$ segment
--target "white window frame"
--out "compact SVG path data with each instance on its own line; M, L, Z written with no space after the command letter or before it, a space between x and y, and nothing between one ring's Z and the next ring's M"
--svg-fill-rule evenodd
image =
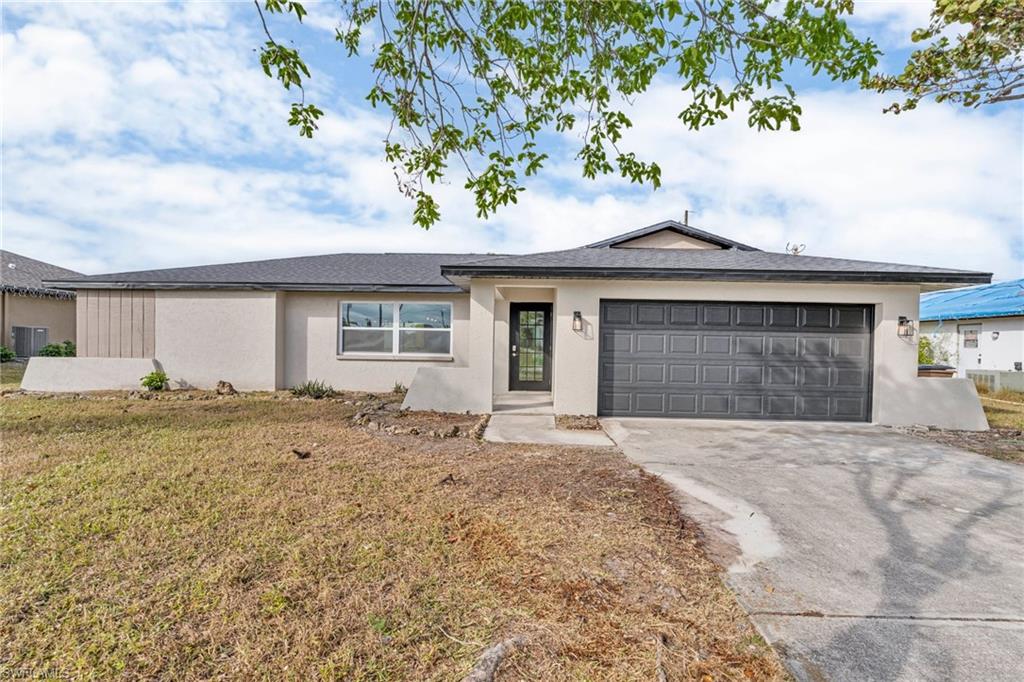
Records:
M340 300L338 307L338 321L337 354L343 356L390 358L452 358L454 345L454 307L452 301L422 300L371 301L361 300ZM401 327L400 307L407 304L442 305L447 306L449 313L449 328ZM392 305L392 327L373 327L345 326L343 308L347 304ZM447 331L449 340L448 351L439 353L400 352L400 336L402 331ZM392 351L344 351L344 334L346 329L364 331L371 331L375 330L383 332L389 329L392 331Z

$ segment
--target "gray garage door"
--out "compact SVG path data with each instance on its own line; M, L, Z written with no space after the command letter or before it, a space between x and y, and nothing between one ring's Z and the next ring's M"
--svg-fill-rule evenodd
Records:
M600 306L599 415L620 416L866 421L870 420L873 306L855 305L638 301L606 300Z

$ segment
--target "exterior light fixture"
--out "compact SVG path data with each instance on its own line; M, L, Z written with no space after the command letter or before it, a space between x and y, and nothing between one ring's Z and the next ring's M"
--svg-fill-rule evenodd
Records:
M899 338L912 338L915 333L915 326L913 321L906 317L900 316L898 319L898 328L897 333Z
M584 328L582 315L581 311L573 311L572 330L575 332L582 332Z

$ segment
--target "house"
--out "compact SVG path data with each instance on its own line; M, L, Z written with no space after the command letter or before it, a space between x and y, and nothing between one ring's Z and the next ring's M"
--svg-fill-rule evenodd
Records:
M1008 386L1024 391L1024 278L997 283L922 294L920 310L922 336L930 341L935 362L955 366L959 377L973 376L990 384L1001 378Z
M970 429L986 427L972 384L962 380L937 381L917 378L917 339L912 336L921 289L990 282L989 273L767 252L675 221L667 221L578 248L525 255L461 254L340 254L64 278L49 285L78 291L80 358L32 361L22 385L29 390L136 388L143 370L162 367L176 386L210 387L224 379L242 390L271 390L318 378L338 388L379 391L407 385L406 405L418 409L490 411L513 391L549 392L557 413L631 416L822 420L960 424Z
M81 273L4 250L0 250L0 339L0 344L12 349L18 357L33 357L44 345L75 339L76 309L75 292L44 286L43 280L60 280L82 277Z

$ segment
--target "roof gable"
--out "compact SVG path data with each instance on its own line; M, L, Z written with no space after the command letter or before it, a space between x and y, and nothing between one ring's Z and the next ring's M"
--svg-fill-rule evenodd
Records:
M672 220L668 220L590 244L585 248L659 248L682 249L735 249L745 251L756 251L760 249ZM678 235L676 240L671 239L671 235Z
M6 292L39 296L45 296L68 297L73 295L67 292L45 286L43 281L71 277L81 277L82 273L31 258L3 249L0 253L0 289Z

